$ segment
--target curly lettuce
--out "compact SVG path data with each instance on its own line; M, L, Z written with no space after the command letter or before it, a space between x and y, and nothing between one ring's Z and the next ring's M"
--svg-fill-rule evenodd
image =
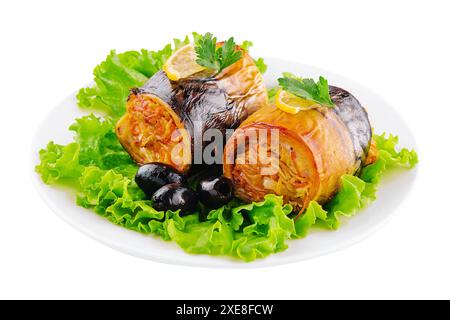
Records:
M297 220L291 206L283 204L282 198L274 195L267 195L263 201L244 205L236 200L220 208L205 213L200 207L196 214L183 217L172 211L163 212L155 210L133 179L137 166L118 141L114 131L115 120L124 112L129 88L141 85L152 75L160 69L170 52L190 41L186 38L164 47L161 51L131 51L119 54L113 51L94 71L95 83L92 87L81 89L77 96L80 107L105 112L106 116L100 117L93 114L76 119L69 129L74 133L74 141L66 145L61 145L51 142L39 154L41 163L35 167L46 184L66 184L76 191L76 203L80 206L90 209L115 224L145 234L151 234L176 243L188 253L231 256L247 262L286 250L289 239L304 238L313 227L320 225L335 231L339 226L339 217L353 215L376 198L377 187L383 174L393 167L412 168L418 163L416 151L404 149L397 151L398 137L383 134L374 136L379 150L378 161L364 168L359 177L347 175L343 176L340 190L333 200L323 206L314 201Z
M121 173L129 177L133 177L136 171L137 166L126 151L122 147L115 134L114 127L114 122L109 118L102 119L91 114L77 119L68 129L75 133L74 142L64 145L57 144L52 141L48 143L46 149L42 149L39 154L41 163L35 168L45 183L52 184L59 182L76 186L85 169L90 166L105 170L112 169L116 172Z
M173 51L190 42L188 37L182 40L174 38L173 45L169 44L165 46L160 51L151 51L144 49L140 51L129 51L118 54L113 50L102 63L94 69L94 85L90 87L81 89L77 94L78 104L81 108L86 108L104 111L110 116L114 118L120 117L125 111L125 106L130 88L142 86L152 75L161 70L164 63Z

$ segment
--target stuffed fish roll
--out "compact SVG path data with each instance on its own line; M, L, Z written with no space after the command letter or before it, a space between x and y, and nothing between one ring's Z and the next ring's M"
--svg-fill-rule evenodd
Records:
M116 133L121 143L137 163L160 162L171 165L181 172L186 172L194 161L194 149L201 153L206 144L203 140L203 133L209 129L217 129L224 135L226 129L237 128L242 121L262 106L267 105L267 92L262 76L253 60L246 51L237 47L242 53L241 59L224 69L218 75L210 76L200 73L187 78L176 81L171 81L163 70L157 73L142 87L132 90L127 103L125 115L119 120L116 126ZM224 140L217 143L218 151L222 152Z
M293 114L282 111L274 105L267 105L248 117L235 132L225 146L223 171L225 176L233 181L236 196L245 201L262 201L265 194L275 194L283 196L285 203L291 203L298 212L304 210L310 201L315 200L322 204L327 201L339 190L340 178L345 174L357 174L362 166L373 160L373 156L368 157L371 146L372 129L366 111L354 96L342 89L330 86L330 96L335 105L333 108L320 106ZM375 154L372 150L371 155Z

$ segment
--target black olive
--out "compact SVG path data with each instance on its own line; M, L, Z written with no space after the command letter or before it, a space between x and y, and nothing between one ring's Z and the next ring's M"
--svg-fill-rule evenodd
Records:
M155 192L152 198L153 206L156 210L161 211L171 210L173 211L180 210L180 215L185 215L193 212L196 206L198 201L197 196L193 190L186 186L176 183L172 183L174 184L169 184L162 187Z
M233 186L231 180L223 176L218 177L212 177L204 179L200 181L197 187L197 193L201 202L206 206L213 209L218 208L224 205L230 201L233 197Z
M147 196L151 197L154 193L158 189L167 184L174 183L178 183L182 184L186 182L186 178L174 168L166 164L154 162L155 163L149 163L144 165L139 168L135 176L135 180L137 184L144 192Z

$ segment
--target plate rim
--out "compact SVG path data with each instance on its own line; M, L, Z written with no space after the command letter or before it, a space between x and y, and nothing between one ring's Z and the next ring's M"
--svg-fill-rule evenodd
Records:
M270 259L265 258L256 260L252 262L246 262L236 259L227 259L229 257L205 255L215 260L218 263L212 263L195 258L203 255L185 253L183 249L179 247L172 241L176 248L189 256L189 258L178 260L170 256L166 257L159 255L148 255L123 244L115 239L106 238L81 224L77 223L61 212L43 188L53 188L43 182L39 174L35 170L39 158L36 152L45 146L40 145L37 134L32 135L30 151L31 157L30 176L33 185L41 198L56 216L83 234L111 248L138 258L160 263L181 266L221 269L232 269L265 268L301 262L344 250L358 243L371 236L387 224L398 212L399 206L402 202L407 200L408 196L415 187L420 163L413 169L412 183L407 190L400 203L381 219L368 228L363 233L350 237L336 245L304 255L296 255L285 257L279 257L279 253L270 254ZM383 102L397 117L402 118L400 113L387 101L377 93L354 80L323 68L286 59L268 57L264 57L265 61L275 61L286 64L307 67L338 78L344 82L349 83ZM76 96L78 90L66 96L48 111L36 124L36 132L40 129L64 102ZM408 130L410 144L418 153L419 149L413 130L411 130L406 121L402 121ZM136 232L114 224L103 218L99 217L112 226L131 232ZM90 209L82 208L92 214L98 215ZM93 110L88 110L88 114L93 113L101 116ZM79 108L80 117L85 111ZM300 239L289 239L288 244L292 242ZM158 241L165 241L158 236ZM154 237L154 235L144 235ZM94 83L90 82L88 86Z

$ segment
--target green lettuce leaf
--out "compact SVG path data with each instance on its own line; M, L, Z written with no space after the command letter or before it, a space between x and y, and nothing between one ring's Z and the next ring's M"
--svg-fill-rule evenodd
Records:
M259 57L261 58L255 59L253 59L255 64L261 73L264 74L267 70L267 66L263 58ZM253 46L253 42L246 40L241 43L240 46L241 48L246 51L250 51L248 50Z
M386 137L386 132L381 135L374 135L375 141L380 152L380 157L385 161L386 165L386 169L393 167L398 167L413 168L418 162L418 155L414 150L410 150L403 148L398 152L396 151L396 147L398 143L398 136L388 135L390 136Z
M253 61L261 73L264 74L266 72L268 67L263 58L259 57L261 58L259 58Z
M119 118L125 111L125 104L131 88L141 86L153 75L161 69L165 61L171 55L173 51L188 43L190 38L186 37L182 40L178 39L174 39L173 44L168 44L158 51L151 51L144 49L140 51L129 51L118 54L113 50L103 62L94 69L94 80L95 84L91 87L83 88L77 93L78 105L82 108L86 108L98 110L105 112L113 118Z
M242 42L243 43L239 45L243 50L248 51L249 51L249 49L253 46L253 42L248 40L246 40Z
M261 258L273 253L285 250L287 246L286 242L294 232L294 222L287 216L292 210L291 205L283 205L283 198L272 195L267 195L264 201L232 208L228 217L223 214L228 209L222 208L211 211L207 221L200 222L198 214L190 216L190 221L178 225L173 221L169 221L167 228L170 238L186 251L190 253L218 255L230 255L246 261L252 261L257 258ZM245 226L243 220L247 220Z
M91 114L77 119L68 129L75 132L75 141L79 144L80 148L79 163L83 166L89 166L94 165L102 169L112 169L133 177L136 170L136 164L129 155L123 148L115 134L114 121L107 117L102 120L102 119Z
M85 168L89 166L94 166L100 169L105 170L112 169L129 177L133 177L137 169L137 165L123 148L118 140L114 130L114 122L108 117L101 119L91 114L78 119L68 128L75 133L74 140L76 141L64 146L50 142L45 149L40 150L40 164L36 167L36 171L41 175L42 179L45 183L51 184L59 182L67 184L72 184L76 185Z
M327 221L327 213L316 201L312 201L309 205L307 209L295 222L295 233L292 238L302 238L306 237L309 231L313 225L315 225L318 220Z
M148 78L161 69L164 62L172 53L171 45L167 45L161 51L155 51L141 50L140 52L134 51L130 51L119 54L112 50L106 60L94 69L94 79L95 85L91 87L81 89L77 95L78 105L82 108L97 109L105 112L113 117L120 117L125 111L125 106L130 88L142 86L146 82Z
M207 219L213 221L217 220L222 223L227 225L235 231L239 230L244 221L244 219L240 211L239 207L234 207L231 205L227 205L220 208L212 210L208 213Z
M181 228L177 227L174 220L170 219L167 228L169 236L173 240L182 248L187 252L199 254L222 255L226 255L230 253L230 251L233 239L233 232L227 225L220 222L221 221L209 222L199 222L199 220L195 220L188 224L186 224Z
M328 211L328 216L326 222L329 227L336 230L340 225L338 217L339 215L349 217L354 215L357 211L361 209L367 204L369 199L375 199L375 190L371 189L370 194L370 198L366 196L368 191L366 189L367 183L363 180L355 176L345 175L341 179L341 189L331 201L325 206Z
M239 207L238 211L247 214L250 220L250 225L243 228L243 232L237 234L236 239L233 244L232 255L246 261L252 261L256 259L265 257L273 253L280 252L288 248L286 241L295 233L294 221L288 217L292 210L292 206L288 205L283 205L283 198L273 195L266 195L264 201L253 203Z
M80 177L83 169L79 162L80 147L78 143L71 143L65 146L56 144L50 141L45 149L40 150L39 154L40 160L40 164L36 166L36 172L40 174L43 181L48 184L53 184L59 182L69 181L70 182Z
M383 174L389 169L396 167L413 168L418 162L418 157L416 151L404 148L399 151L395 150L398 143L398 137L391 135L387 136L385 133L373 136L380 154L376 162L363 168L359 177L346 175L341 178L341 189L333 199L324 206L327 211L327 216L326 225L332 229L336 229L340 226L339 216L343 216L350 217L376 199L376 193L378 185Z

